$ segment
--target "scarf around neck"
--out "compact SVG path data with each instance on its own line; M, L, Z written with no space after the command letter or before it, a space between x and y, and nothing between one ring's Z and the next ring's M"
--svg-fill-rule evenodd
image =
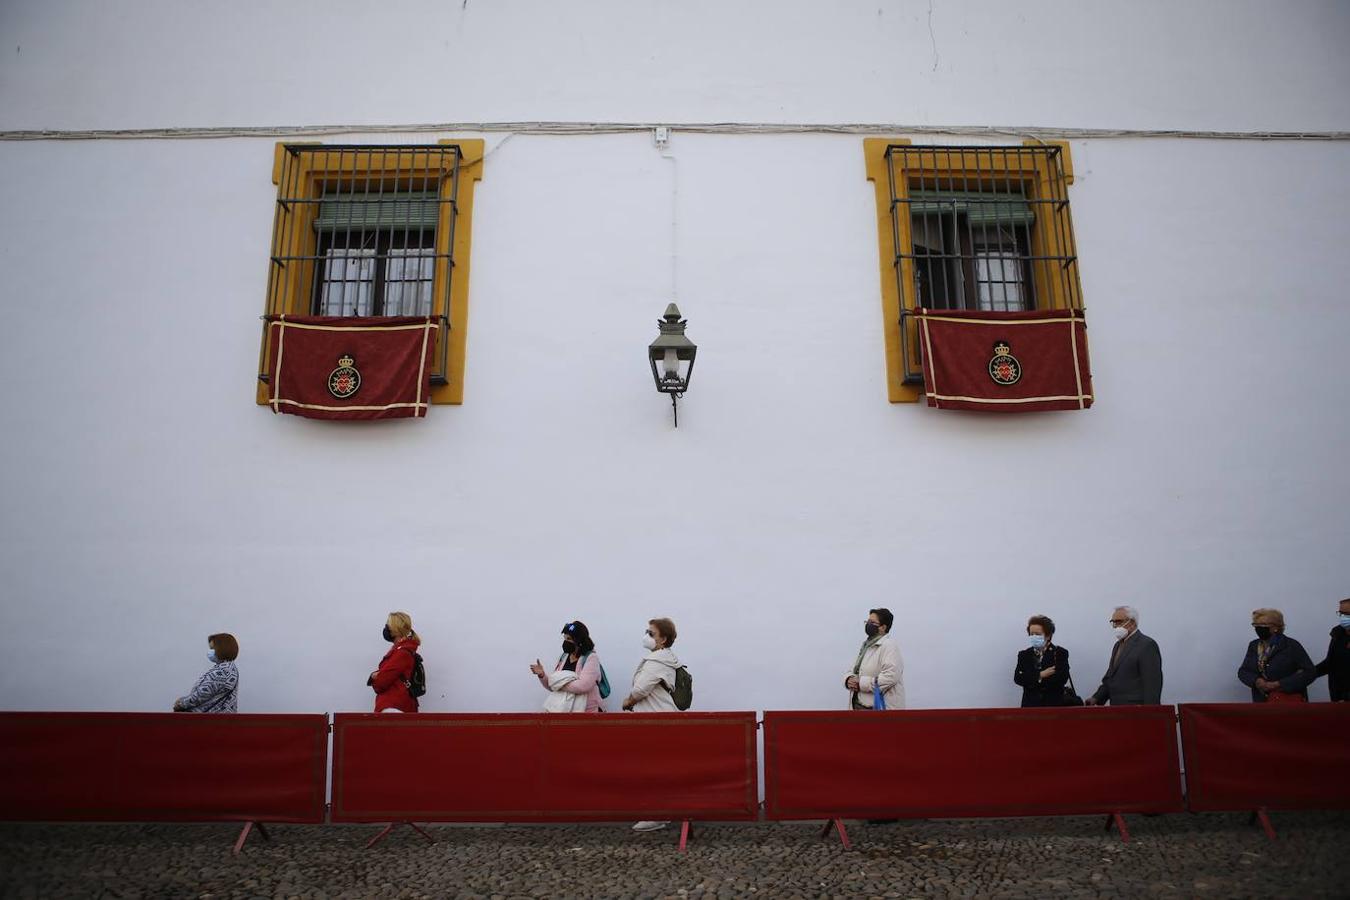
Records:
M868 649L876 645L882 639L887 635L880 633L874 637L866 639L860 648L853 670L853 675L859 675L861 664Z

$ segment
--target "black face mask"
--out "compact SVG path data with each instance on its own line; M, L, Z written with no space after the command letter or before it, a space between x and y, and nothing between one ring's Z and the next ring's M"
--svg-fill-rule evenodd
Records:
M570 655L577 651L577 645L572 641L568 640L564 640L561 645L564 653Z
M395 639L387 624L383 629L382 634L383 639L388 642L394 642Z
M1270 627L1258 625L1253 627L1258 638L1263 641L1268 641L1273 633Z
M876 637L880 630L880 626L876 623L869 621L865 623L865 632L868 638Z

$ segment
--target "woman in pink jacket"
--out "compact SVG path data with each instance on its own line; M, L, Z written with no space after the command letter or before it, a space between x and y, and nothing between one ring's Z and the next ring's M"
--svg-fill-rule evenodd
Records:
M604 679L604 672L587 627L581 621L573 621L562 628L562 653L553 671L573 671L578 676L560 689L573 694L586 695L585 712L602 712L603 708L600 685ZM545 690L550 690L548 674L538 659L529 667Z

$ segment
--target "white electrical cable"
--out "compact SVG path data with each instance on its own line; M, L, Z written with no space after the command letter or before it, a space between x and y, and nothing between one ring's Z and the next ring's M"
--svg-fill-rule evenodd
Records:
M1022 137L1042 139L1184 139L1260 141L1350 141L1350 131L1224 131L1147 129L1060 128L1032 126L940 126L893 123L747 123L725 122L697 123L527 122L467 122L367 125L233 126L117 129L0 130L0 141L152 140L184 140L259 137L283 138L348 134L438 134L450 132L488 133L499 132L541 135L571 135L649 133L659 126L683 133L765 135L806 134L895 135L934 135L972 137Z
M658 144L659 155L671 163L671 221L670 225L671 303L678 303L678 218L679 196L678 164L670 146L674 131L666 131L667 137L664 144Z

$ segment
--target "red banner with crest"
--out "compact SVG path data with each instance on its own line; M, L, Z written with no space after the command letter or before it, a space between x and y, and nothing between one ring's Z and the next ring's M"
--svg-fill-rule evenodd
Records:
M927 402L930 407L1001 412L1087 409L1093 401L1084 315L1081 310L1040 310L1017 312L919 309L915 310Z
M426 416L430 398L430 376L436 343L437 320L427 317L351 317L281 316L269 322L268 370L270 374L268 402L274 413L286 413L313 418L362 420Z

